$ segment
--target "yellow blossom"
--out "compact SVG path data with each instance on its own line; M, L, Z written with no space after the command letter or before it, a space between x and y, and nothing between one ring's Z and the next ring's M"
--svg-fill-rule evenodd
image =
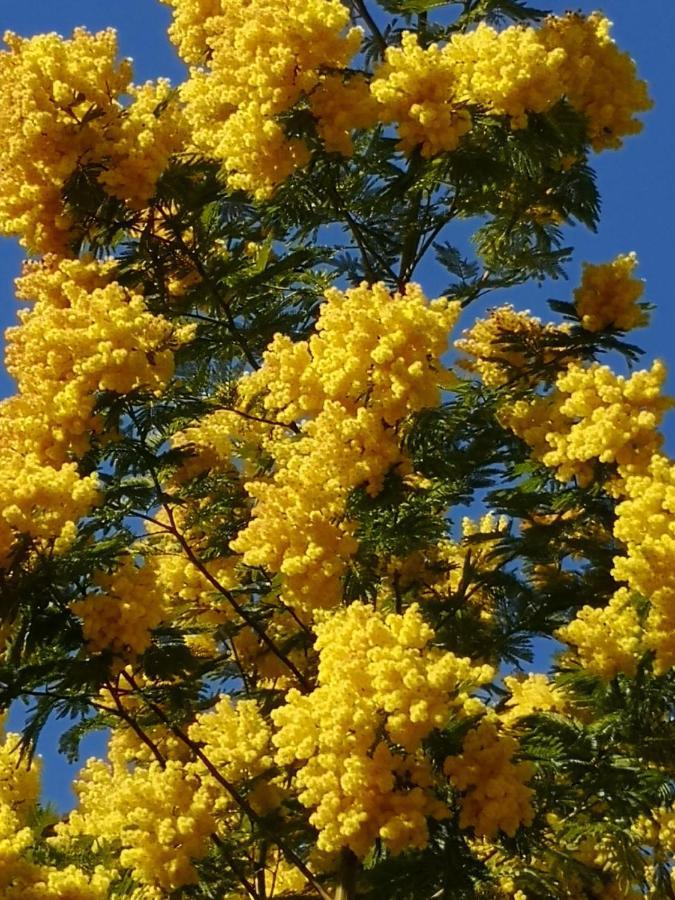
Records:
M199 151L221 162L230 185L264 199L278 184L309 161L309 151L302 139L288 139L277 117L311 94L322 80L322 70L346 68L361 44L360 29L345 30L349 20L348 9L338 0L252 0L244 5L238 0L223 0L214 4L184 0L168 0L174 8L174 22L169 34L189 62L197 64L181 91L193 144ZM335 141L335 131L325 132L330 141ZM331 128L340 130L340 123L333 121ZM338 100L334 90L330 101ZM356 99L353 89L347 96ZM358 105L365 107L362 96Z
M19 236L26 247L34 252L65 251L69 242L78 236L75 223L64 205L63 192L77 171L87 168L112 195L135 206L144 204L152 195L156 181L173 153L180 148L184 134L176 106L170 100L167 82L132 88L130 60L117 61L116 32L109 30L93 35L80 27L68 41L53 33L23 39L9 32L4 36L7 49L0 52L0 168L3 172L3 190L0 199L0 233ZM127 94L132 98L127 106L119 100Z
M617 257L610 263L599 265L584 264L581 284L574 292L575 304L583 326L586 330L595 332L611 327L625 331L646 324L648 316L638 303L644 293L644 282L633 277L633 272L637 264L637 258L635 253Z
M262 444L277 462L274 473L246 483L246 491L257 500L251 521L230 545L248 566L262 566L283 576L283 601L304 611L337 605L341 594L340 580L347 560L357 551L352 524L344 518L348 492L362 484L372 495L378 492L388 471L396 467L405 473L407 464L400 448L399 426L408 414L437 404L445 371L439 361L459 308L442 300L428 302L417 285L408 285L405 293L392 296L383 284L365 285L344 292L328 290L313 336L307 342L294 343L277 335L266 352L261 369L243 378L239 387L240 400L263 420L283 423L303 419L296 432L269 426Z
M142 653L150 643L150 633L162 620L165 614L163 593L158 585L154 568L151 564L137 566L132 557L125 557L112 573L99 573L94 581L101 592L88 594L84 599L73 602L70 609L83 620L83 633L88 646L92 652L100 652L107 649L126 658Z
M318 687L306 696L293 689L287 693L286 704L271 714L278 730L273 739L279 764L301 763L295 777L301 803L312 810L310 820L320 832L317 847L330 852L347 846L363 858L379 835L394 853L413 847L424 847L428 838L426 818L447 818L448 810L435 796L432 770L420 750L422 740L435 728L441 728L453 713L460 715L467 692L492 678L493 669L430 646L435 634L413 605L402 615L384 615L358 602L328 616L316 627L319 656Z
M639 371L627 378L615 374L608 366L572 364L558 377L553 395L518 401L503 410L502 417L505 424L530 445L535 456L556 471L556 477L564 481L575 476L584 485L593 479L594 462L615 466L621 479L645 469L662 440L657 428L665 411L671 407L672 401L660 394L666 376L665 365L657 360L650 370Z
M513 756L518 752L518 742L511 735L499 735L495 723L485 720L468 733L464 741L461 754L445 759L444 770L454 787L461 793L459 823L461 828L473 828L475 835L493 838L500 830L512 837L520 826L531 824L534 814L531 802L532 790L525 785L533 774L533 766L527 762L513 762Z
M643 634L637 610L627 589L621 588L613 596L606 607L595 608L585 605L573 621L556 632L558 639L573 646L577 658L586 670L605 680L610 680L619 673L634 675L639 660L644 651Z

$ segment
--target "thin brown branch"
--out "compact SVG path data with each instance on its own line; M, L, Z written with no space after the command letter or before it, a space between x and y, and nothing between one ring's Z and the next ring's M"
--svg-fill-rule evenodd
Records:
M169 526L167 530L178 542L187 558L217 592L224 596L240 618L251 628L265 645L293 674L303 690L307 691L309 687L305 678L289 657L278 648L276 644L261 625L256 621L236 599L233 593L222 585L198 557L177 525L172 506L166 501L164 492L154 467L150 464L149 469L159 501L167 516ZM140 430L132 410L129 414L140 434Z
M115 704L116 710L116 715L124 721L138 737L150 750L162 769L166 769L166 760L156 744L129 713L125 710L120 698L116 687L109 680L106 684L108 690Z

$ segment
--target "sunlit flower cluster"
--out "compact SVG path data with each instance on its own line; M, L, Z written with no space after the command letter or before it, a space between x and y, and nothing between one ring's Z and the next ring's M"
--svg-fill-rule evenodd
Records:
M599 12L586 17L574 13L561 17L548 17L540 31L540 39L549 52L561 48L566 56L561 75L562 94L585 119L589 138L594 150L615 149L621 146L623 137L639 133L642 129L642 123L634 117L636 113L648 111L652 106L646 82L638 78L635 63L628 54L620 50L610 36L611 22Z
M380 116L385 123L396 123L400 140L399 146L407 154L418 148L424 157L432 157L442 152L455 150L463 136L472 128L471 113L457 97L457 75L446 54L435 44L423 49L414 33L404 32L400 47L390 47L386 54L386 60L377 70L371 86L372 94L381 105Z
M373 495L380 490L385 474L395 466L404 471L407 464L400 448L399 424L411 413L437 404L441 384L447 376L439 360L458 312L457 305L441 300L428 302L417 285L408 285L406 293L392 296L382 284L363 286L343 292L330 289L310 341L295 343L277 335L265 355L263 367L240 382L241 401L261 406L263 419L285 422L301 419L297 432L273 428L266 449L278 463L272 477L248 482L245 489L257 500L251 521L231 545L248 566L263 566L282 575L284 602L305 610L336 605L345 562L356 550L352 524L344 519L348 492L362 484Z
M617 506L616 537L626 545L626 554L615 557L613 574L616 579L627 582L631 589L649 600L649 610L646 618L644 639L646 646L655 653L654 669L660 673L668 671L675 663L675 467L671 461L657 454L645 473L627 479L625 490L625 500Z
M47 463L58 464L87 450L91 433L101 429L92 414L98 391L112 391L122 394L141 388L158 393L165 387L174 370L174 349L192 334L191 328L178 328L162 317L149 313L141 295L125 288L112 278L112 264L87 261L58 261L50 257L41 267L29 266L24 277L17 282L20 297L34 301L33 307L18 314L22 324L7 331L6 365L16 380L24 405L15 411L15 419L21 422L11 443L18 452L37 452Z
M99 483L96 474L80 477L75 463L67 463L57 468L44 465L35 454L23 455L10 447L0 446L0 571L8 564L14 552L20 547L22 534L40 546L50 541L56 552L61 552L70 546L77 533L76 523L100 500ZM9 428L7 413L12 411L3 403L0 407L0 434L4 431L4 423Z
M150 633L161 621L164 615L164 597L158 586L154 567L148 564L137 566L132 557L124 557L113 573L101 573L96 576L95 583L100 592L90 594L83 599L74 601L71 606L73 612L82 619L84 636L90 651L99 652L108 649L124 658L132 657L143 652L150 643Z
M553 44L549 47L542 41L540 31L532 27L514 26L499 31L481 22L473 31L453 35L444 51L448 67L456 78L455 91L459 100L481 107L492 115L507 116L513 129L526 127L529 113L545 113L565 93L561 76L566 57L564 49Z
M532 790L526 786L534 771L532 764L525 762L514 762L513 757L518 753L519 747L517 740L509 734L500 734L494 722L485 720L467 734L460 754L446 759L444 769L452 784L460 793L460 814L459 823L461 828L472 828L476 835L494 838L500 830L512 837L520 826L531 824L534 814L531 802Z
M287 2L255 0L244 5L236 0L222 0L218 5L171 0L176 15L170 35L189 63L198 64L181 90L186 116L191 128L191 141L201 152L222 162L229 184L264 198L285 178L309 160L309 149L300 138L289 139L277 117L309 95L322 82L322 69L344 69L361 45L360 29L347 29L350 13L338 0L291 0ZM364 98L358 87L346 87L344 96L338 97L333 84L326 96L324 84L317 98L319 121L326 120L350 100L356 100L356 119L363 118ZM325 127L331 150L347 141L345 125L335 119ZM322 111L322 91L326 105Z
M563 481L576 477L582 485L589 483L594 476L594 466L597 462L614 466L622 478L645 469L662 441L657 429L663 415L672 404L660 391L667 375L663 363L656 361L650 370L639 371L628 377L617 375L607 366L571 364L557 379L554 392L548 396L516 401L502 412L504 423L529 444L535 456L556 471L556 476Z
M540 377L540 367L555 362L562 365L564 354L556 344L561 344L566 332L564 327L544 323L526 311L517 311L509 304L492 309L487 317L478 319L455 343L456 348L469 357L460 359L460 366L469 372L476 373L487 387L497 387L529 377L532 381Z
M8 900L98 900L107 895L114 874L99 866L92 872L86 872L74 865L65 865L60 868L40 863L38 854L33 852L39 836L32 831L40 789L38 759L29 764L20 754L20 735L11 733L3 734L0 749L0 893Z
M586 670L608 681L619 673L634 674L640 657L644 651L644 633L640 623L638 611L627 589L621 588L614 595L607 606L595 608L585 605L575 619L557 632L557 638L574 646L576 658Z
M530 673L525 677L505 676L504 684L510 695L505 704L505 709L500 716L500 721L505 725L513 724L522 718L541 712L552 712L561 713L565 711L567 705L564 693L543 674Z
M132 88L130 60L118 61L116 35L111 29L94 35L78 28L68 41L53 33L25 39L8 32L5 36L6 50L0 51L0 168L3 173L3 190L0 199L0 233L19 236L28 249L42 253L52 250L62 252L77 235L73 220L64 203L63 192L76 174L86 168L114 196L134 206L143 205L152 195L156 181L172 154L180 148L184 134L177 105L171 101L166 82ZM126 94L131 99L127 106L120 101Z
M57 828L53 844L65 851L75 842L89 840L97 848L120 845L119 861L122 867L128 868L143 886L172 891L199 880L193 862L207 855L212 837L224 826L224 818L234 802L209 770L173 738L157 741L165 755L161 762L146 750L137 754L117 732L111 737L110 762L90 758L75 785L79 805ZM212 710L199 714L189 729L189 740L196 742L223 778L241 788L266 772L272 764L269 729L253 701L243 701L234 706L228 696L220 698ZM249 795L249 802L263 812L273 805L278 794L272 785L260 781ZM156 737L156 729L150 729L151 739Z
M430 646L435 634L413 605L403 615L391 614L385 616L362 604L353 604L345 610L330 614L317 627L317 649L320 655L318 687L308 695L289 690L285 705L271 714L278 731L274 736L279 764L301 763L294 779L302 804L313 810L309 819L319 831L318 847L329 852L348 846L359 856L364 856L378 836L395 852L427 844L427 817L445 818L449 811L435 796L432 769L420 750L422 740L434 729L443 727L453 713L460 716L469 691L491 679L494 670Z
M138 766L130 770L115 769L102 760L90 758L75 784L78 806L63 823L56 825L55 845L66 850L73 840L88 838L99 846L114 846L118 841L121 845L119 859L122 866L131 870L135 878L143 884L160 887L168 891L196 882L198 877L192 861L208 853L210 837L217 829L217 807L210 792L203 789L199 776L181 761L169 760L162 764L155 760L144 766Z
M575 305L583 327L589 331L600 331L610 327L625 331L647 324L647 314L639 303L644 291L644 282L634 277L633 272L637 264L637 256L632 253L615 258L612 262L600 265L584 264L581 285L574 291Z
M408 154L418 147L424 157L456 149L462 136L472 129L472 116L478 109L492 116L505 116L514 130L527 126L530 114L547 112L564 98L586 119L589 140L595 150L620 146L622 138L642 129L634 114L650 109L646 84L638 79L632 59L618 49L608 34L612 23L597 13L587 17L572 14L562 17L549 17L539 29L517 25L499 31L483 22L473 31L453 34L447 44L422 47L414 33L404 32L400 46L387 49L385 62L377 69L370 89L381 105L381 119L398 125L401 149Z

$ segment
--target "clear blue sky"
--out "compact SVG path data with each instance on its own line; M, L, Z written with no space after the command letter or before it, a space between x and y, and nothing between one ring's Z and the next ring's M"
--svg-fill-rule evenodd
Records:
M649 81L656 108L647 117L643 134L629 140L621 152L606 152L596 160L604 211L599 232L595 236L579 228L571 230L567 238L578 250L569 271L571 282L519 289L510 298L515 305L544 313L546 297L566 298L576 280L581 260L606 261L618 253L636 250L640 259L640 275L647 280L647 298L658 305L651 328L639 334L639 342L647 352L646 361L656 356L672 361L672 338L675 327L672 268L675 255L675 230L672 224L672 212L675 208L675 181L673 174L675 155L675 96L672 57L675 34L675 4L670 0L601 0L574 3L574 8L588 12L600 7L614 21L616 41L637 59L641 75ZM8 29L25 35L54 30L66 35L78 24L96 30L112 25L118 30L121 53L134 59L137 82L163 75L180 82L183 72L165 35L170 11L157 0L116 0L112 4L94 0L0 0L0 33ZM45 766L46 794L63 808L71 804L69 789L72 771L52 750L60 727L49 727L42 744ZM19 270L21 255L14 242L0 239L0 331L14 322L16 310L11 283ZM11 381L0 370L0 396L12 392ZM539 4L559 13L569 7L564 3L540 0ZM101 741L87 742L85 752L100 752ZM670 392L675 393L675 363L671 363ZM672 426L668 429L671 446L675 435ZM436 284L424 285L433 294Z

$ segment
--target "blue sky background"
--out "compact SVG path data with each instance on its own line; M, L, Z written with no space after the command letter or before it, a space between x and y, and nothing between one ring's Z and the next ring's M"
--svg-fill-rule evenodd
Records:
M646 350L645 365L657 356L672 361L672 343L675 330L675 310L672 298L675 255L675 230L672 224L672 211L675 207L675 83L672 60L675 35L675 4L670 0L601 0L573 4L573 8L588 12L600 7L615 23L614 37L637 60L641 76L648 80L656 108L645 117L646 129L618 152L607 151L595 160L603 202L601 225L596 235L579 228L568 230L567 241L576 247L575 260L569 268L570 282L523 287L512 291L507 300L545 315L545 300L550 297L567 300L578 279L581 261L603 262L621 253L636 250L640 261L639 275L647 281L646 298L657 305L650 328L636 334L637 342ZM0 0L0 33L10 29L24 36L53 30L65 35L81 24L94 31L111 26L118 30L121 54L134 58L136 81L165 75L177 83L183 78L183 69L165 35L171 12L157 0L116 0L112 4L93 0ZM71 805L72 768L53 752L62 725L54 723L43 736L45 795L63 809ZM14 242L0 239L0 332L15 322L16 308L12 283L19 271L22 254ZM441 288L431 271L421 270L418 275L429 295ZM98 738L86 740L82 757L102 751L102 741ZM0 397L13 392L12 382L0 368ZM541 0L538 4L559 14L569 8L568 4ZM665 428L671 453L675 444L675 430L671 424ZM675 394L675 364L667 386ZM18 710L11 718L16 722L20 717Z

